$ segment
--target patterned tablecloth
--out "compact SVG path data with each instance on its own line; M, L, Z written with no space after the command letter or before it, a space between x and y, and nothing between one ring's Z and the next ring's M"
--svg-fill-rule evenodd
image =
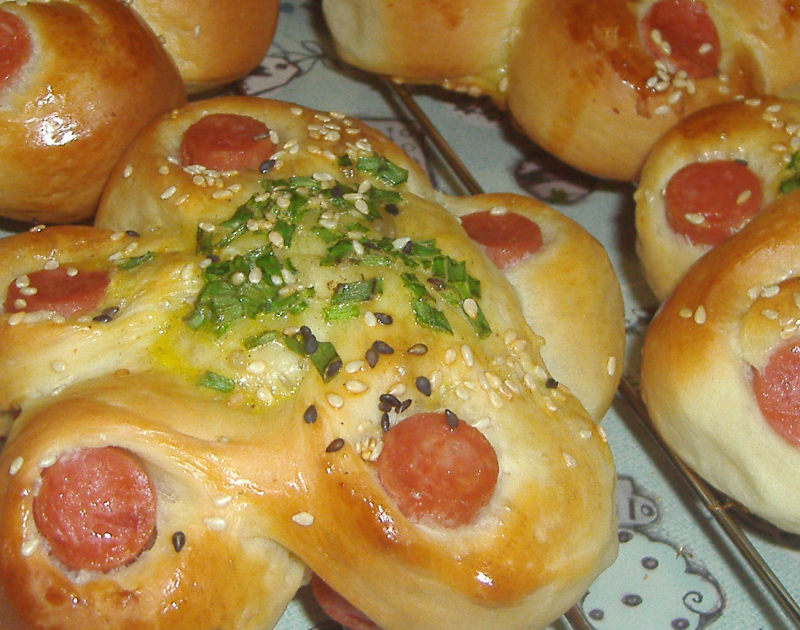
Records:
M586 618L596 630L674 630L710 628L725 630L770 630L794 627L763 587L753 572L625 400L618 398L604 421L616 462L619 478L617 498L620 547L619 559L594 583L581 603ZM634 251L632 186L599 181L563 166L516 132L502 113L483 100L424 90L416 92L418 102L485 191L519 192L539 198L582 224L604 244L619 275L626 304L626 322L628 333L627 380L636 386L640 340L656 303L643 282ZM417 124L388 99L384 84L338 62L328 41L317 1L284 0L273 45L260 66L235 88L247 94L296 102L309 107L345 112L381 129L428 169L435 184L443 190L457 193ZM747 528L749 538L794 598L800 598L800 540L794 536L781 538ZM306 589L301 590L278 624L278 630L301 630L338 627L319 611ZM552 627L561 630L571 627L564 619Z

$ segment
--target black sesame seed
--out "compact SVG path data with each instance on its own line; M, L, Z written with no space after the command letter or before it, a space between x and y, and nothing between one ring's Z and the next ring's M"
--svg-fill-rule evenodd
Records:
M398 413L403 412L409 408L412 402L411 398L404 400L400 405L398 409Z
M385 210L390 214L395 216L399 214L399 209L397 205L393 203L387 203L385 207Z
M378 312L374 313L377 321L381 324L385 325L389 325L393 323L393 319L391 315Z
M344 444L344 439L340 438L335 438L326 448L326 452L335 452L343 448Z
M378 361L379 356L377 351L372 347L367 350L365 355L365 359L370 367L374 368Z
M414 355L423 355L427 353L428 347L423 343L417 343L408 348L407 353Z
M388 413L384 412L381 417L381 427L384 432L388 431L391 427L389 415Z
M343 197L344 192L340 185L337 183L329 189L329 194L330 192L331 197L339 199Z
M545 386L552 389L557 388L559 384L557 380L551 377L550 377L545 381Z
M380 354L386 354L386 355L394 353L394 349L385 342L380 340L376 340L371 347Z
M175 531L172 535L172 545L176 552L180 552L184 546L186 541L186 537L183 531Z
M130 229L125 231L125 234L130 237L135 238L141 237L140 236L139 232L134 230Z
M94 321L105 323L110 322L119 311L119 307L114 306L107 308L101 313L93 318L93 322Z
M259 165L259 169L260 173L265 174L269 172L276 164L276 160L273 159L269 159L264 161Z
M386 393L380 395L379 400L379 409L382 411L388 411L392 409L399 409L401 405L401 401L395 396L391 394Z
M340 370L343 364L342 360L337 357L327 366L324 379L328 380L334 377Z
M318 342L315 336L311 335L304 339L303 345L304 351L308 354L312 354L316 352L318 348Z
M309 405L305 411L303 415L303 420L309 424L313 424L317 419L317 408L313 405Z
M447 424L451 429L455 429L459 423L459 419L455 413L448 409L445 409L445 419Z
M423 376L416 377L415 383L417 390L426 396L430 396L432 392L432 387L430 381L427 377Z

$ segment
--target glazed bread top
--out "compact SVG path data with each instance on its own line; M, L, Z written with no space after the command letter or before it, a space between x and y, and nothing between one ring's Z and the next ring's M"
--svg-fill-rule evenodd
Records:
M122 629L168 622L172 628L195 628L199 620L223 628L260 628L273 622L311 569L383 628L543 627L574 603L615 555L614 468L604 434L569 389L552 378L538 350L549 341L532 330L510 282L440 203L423 173L386 138L348 117L260 99L230 98L192 104L161 119L157 162L123 164L97 218L102 228L49 228L0 240L3 285L9 287L0 326L0 365L12 376L0 385L0 405L18 412L0 460L0 575L21 626L83 627L112 620ZM50 472L96 457L125 463L146 486L140 501L154 513L147 538L109 570L106 557L86 559L83 548L64 550L48 532ZM266 138L274 145L268 159L227 172L201 167L213 152L186 147L193 127L218 113L229 123L262 122L269 130L251 137L258 155ZM432 504L403 490L404 466L428 439L452 441L477 455L477 477L435 474L441 457L421 458L434 481ZM82 299L54 301L46 279L60 271L65 286L83 277ZM498 199L474 200L474 210L496 208ZM233 578L218 565L230 562L242 573ZM40 597L44 591L74 594L64 599ZM149 203L132 191L157 191ZM452 463L476 465L452 451Z

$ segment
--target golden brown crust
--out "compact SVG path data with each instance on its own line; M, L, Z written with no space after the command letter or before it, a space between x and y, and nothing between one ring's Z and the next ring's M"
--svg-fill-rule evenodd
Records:
M800 256L800 195L792 193L777 200L737 234L704 256L690 269L661 308L647 332L643 349L642 394L656 428L679 456L715 486L743 504L748 509L787 531L800 532L800 504L793 489L800 481L800 450L782 438L765 422L753 391L752 377L777 347L797 337L796 327L785 322L798 320L796 267Z
M130 178L139 177L131 202L162 228L135 234L97 230L92 245L66 251L61 259L77 266L111 265L107 299L120 306L111 321L95 321L90 314L64 322L0 313L0 368L20 374L0 392L0 408L16 404L23 409L0 456L0 525L5 533L0 548L0 575L4 583L34 575L10 601L24 601L43 584L63 584L63 571L52 563L30 517L30 495L44 460L77 446L119 445L134 452L150 474L159 495L159 539L132 564L100 579L96 574L69 584L78 601L97 602L96 610L46 603L22 615L59 615L67 629L112 615L116 598L133 592L137 612L118 627L133 627L167 601L168 579L181 561L167 538L178 527L220 559L234 557L254 573L231 606L215 611L214 627L253 629L270 624L311 569L385 629L543 627L576 601L615 554L614 469L603 431L565 386L553 387L539 351L543 340L530 327L509 283L443 209L423 172L386 138L345 117L260 99L230 98L189 105L142 136L148 151L129 151L131 166L111 183L125 192ZM240 203L214 199L170 158L183 131L204 112L248 113L268 121L282 150L267 180L310 174L320 187L306 181L297 192L312 201L290 243L269 240L281 255L290 254L292 291L313 285L305 311L238 319L217 335L202 323L188 326L209 259L195 248L198 221L213 225L219 234ZM407 410L386 412L392 425L410 414L448 409L480 430L496 452L501 473L494 494L473 523L453 529L413 523L400 512L378 480L373 463L382 446L381 394L391 392L409 401ZM449 320L452 333L419 323L404 272L423 273L394 252L408 235L423 243L431 240L481 284L479 304L491 330L484 335L467 312L432 298ZM184 579L203 593L170 611L170 628L194 628L208 602L227 598L236 579L189 555ZM328 247L313 226L359 234L352 221L369 226L369 238L381 237L388 259L376 267L360 257L376 250L363 244L336 266L319 264ZM304 323L335 348L343 363L327 380L282 339ZM327 300L341 281L372 278L380 273L380 289L353 319L326 319ZM61 227L12 237L2 245L36 268L45 252L61 251ZM339 160L346 154L353 165L377 152L410 172L408 182L394 186ZM401 194L395 213L377 202L379 215L363 214L347 191L364 183ZM121 194L110 192L97 221L116 230L142 227ZM59 325L61 359L42 347L32 352L29 339ZM253 246L267 228L256 221L251 234L218 249L221 256ZM196 385L207 370L232 378L232 390L226 393ZM221 188L265 193L252 177L230 173ZM341 121L342 135L319 138L316 129L322 116ZM279 215L287 194L283 188L255 199ZM372 361L364 354L378 338L394 350ZM131 270L115 263L149 250L154 256ZM190 195L180 204L162 192L168 182ZM87 336L105 359L100 367L84 352ZM266 327L277 333L259 345L242 345ZM368 312L392 315L391 323L371 322ZM432 383L429 395L416 385L420 375ZM151 165L138 158L166 149ZM315 422L303 421L311 404L316 410ZM44 421L59 412L59 423Z
M3 10L16 14L29 30L33 45L32 55L19 77L0 92L0 124L4 141L0 147L0 216L27 221L70 222L91 218L110 168L138 131L153 117L185 101L185 92L175 66L151 32L122 3L106 0L72 0L53 2L4 3Z
M441 200L446 209L457 216L488 209L503 208L530 218L541 228L544 246L536 253L502 271L517 295L527 322L546 340L540 352L552 375L571 390L595 420L600 421L613 401L622 374L625 342L624 307L618 279L602 245L579 225L546 205L531 198L508 194L488 194L477 196Z
M764 206L779 196L780 183L794 174L786 169L793 153L800 145L797 132L800 127L800 102L772 97L761 97L710 107L689 116L663 136L654 146L645 163L635 196L636 210L637 253L641 261L646 280L657 297L663 301L695 260L710 249L711 245L695 244L673 230L667 222L664 198L666 188L675 173L689 164L719 160L742 160L761 182Z
M338 53L344 61L373 72L425 83L441 83L450 88L462 88L491 95L503 101L507 71L508 49L516 38L519 13L527 3L521 0L508 0L493 3L491 11L479 0L448 0L395 2L360 0L325 0L322 7Z
M233 2L216 2L212 0L130 0L129 4L150 26L175 62L190 94L203 92L243 77L256 67L266 54L272 41L278 17L279 0L237 0Z
M472 39L466 28L455 28L425 3L410 3L409 13L400 15L395 3L325 0L325 16L340 54L352 64L383 74L488 93L508 107L512 116L529 138L568 164L600 178L635 181L650 146L677 121L703 107L728 100L738 94L782 93L800 80L794 60L800 49L800 22L795 4L772 0L759 2L710 0L703 3L720 36L721 54L718 72L706 78L682 82L675 70L657 65L654 57L643 48L640 21L655 1L627 2L623 0L530 0L506 4L492 17L481 15L473 24L483 29L483 35ZM444 2L448 15L461 15L472 9L473 2ZM438 62L452 50L458 52L466 67L449 67ZM429 35L429 44L418 42L413 33L414 28ZM495 78L486 89L486 76ZM380 47L381 38L393 43Z

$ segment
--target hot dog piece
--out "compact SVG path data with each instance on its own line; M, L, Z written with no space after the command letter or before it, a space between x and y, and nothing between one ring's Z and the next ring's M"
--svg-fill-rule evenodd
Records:
M707 12L705 5L701 2L693 0L661 0L654 4L642 22L642 28L645 47L654 57L668 60L679 70L685 71L689 77L696 79L713 76L717 69L721 54L720 42L716 27Z
M269 136L269 128L263 123L248 116L233 114L211 114L197 121L186 130L181 145L181 158L184 165L198 164L210 169L219 171L242 170L258 171L263 162L271 157L276 148Z
M800 446L800 342L795 341L783 346L773 353L764 369L754 374L753 386L762 414L769 425L786 441L796 446Z
M667 185L665 198L668 223L673 230L685 236L694 244L717 245L743 226L747 220L761 210L763 196L761 180L744 164L734 160L717 160L706 162L695 162L684 167L675 173Z
M7 11L0 10L0 87L13 80L30 56L31 50L31 43L27 28L18 17Z
M539 226L528 218L516 213L508 212L501 214L494 214L488 211L469 214L461 217L462 225L469 236L484 247L486 253L498 268L502 269L510 266L518 262L528 255L536 252L542 245L542 235Z
M323 580L317 575L313 573L310 585L313 595L325 613L348 630L377 630L378 626L360 611L334 590Z
M61 457L55 464L42 471L40 488L33 502L34 519L39 532L48 541L51 554L68 569L108 571L131 563L153 543L156 531L156 494L151 480L139 462L128 451L115 447L81 449Z
M433 521L448 528L470 523L493 494L499 471L497 456L492 446L479 430L460 420L450 413L422 413L407 418L390 429L384 436L384 447L377 461L378 479L405 516L414 521Z
M65 317L76 314L89 312L96 308L102 298L109 283L108 273L104 271L81 271L70 268L60 267L50 270L39 270L18 278L9 285L4 306L5 312L20 312L53 311Z

